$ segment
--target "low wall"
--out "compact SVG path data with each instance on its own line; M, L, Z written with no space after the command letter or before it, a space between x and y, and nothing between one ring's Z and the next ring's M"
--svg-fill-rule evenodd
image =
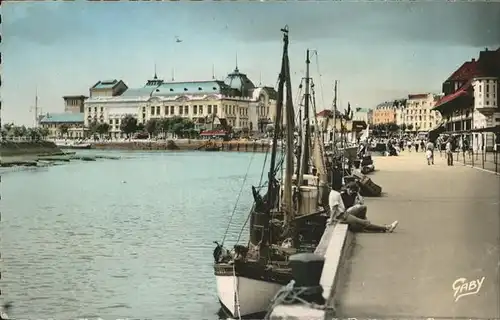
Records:
M247 141L208 142L207 140L169 140L167 141L138 141L116 142L102 142L92 143L92 149L99 149L130 150L175 150L188 151L201 150L201 151L215 147L222 151L253 152L267 152L270 146L266 143Z
M63 152L54 142L46 141L41 141L37 142L33 141L2 141L0 144L0 156L1 158L30 156L45 155L51 155L62 154Z

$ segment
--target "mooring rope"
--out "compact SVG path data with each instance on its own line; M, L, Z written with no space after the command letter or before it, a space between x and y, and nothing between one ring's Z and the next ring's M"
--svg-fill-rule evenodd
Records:
M279 305L290 305L300 303L310 308L320 310L325 310L327 309L325 305L320 305L306 301L300 296L307 293L316 293L318 289L317 287L294 287L295 281L291 280L287 285L280 289L272 300L269 308L263 320L269 320L271 315L275 308Z

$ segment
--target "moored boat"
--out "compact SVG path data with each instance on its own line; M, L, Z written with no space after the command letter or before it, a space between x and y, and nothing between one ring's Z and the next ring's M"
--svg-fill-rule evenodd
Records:
M294 123L295 119L291 89L288 55L288 28L282 29L284 41L282 63L278 87L277 106L268 176L267 191L262 197L257 187L252 187L254 204L250 212L249 241L247 245L235 245L231 251L224 247L224 242L217 245L213 253L214 259L214 271L217 287L217 295L222 307L233 318L256 317L260 314L265 313L271 300L281 287L292 281L292 275L288 260L289 256L298 252L313 251L319 241L324 230L326 221L325 208L319 205L318 177L310 172L310 135L309 121L305 121L304 139L298 154L294 154ZM309 92L309 49L306 60L307 65L305 109L308 110ZM284 151L281 159L277 159L279 146L278 141L279 135L284 137ZM287 124L282 135L284 115ZM280 181L277 175L283 171L283 177Z

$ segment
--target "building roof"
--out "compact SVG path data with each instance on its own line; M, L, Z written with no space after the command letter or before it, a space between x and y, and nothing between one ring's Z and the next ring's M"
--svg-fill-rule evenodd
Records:
M408 97L409 100L418 99L425 99L430 95L427 93L424 93L420 94L409 94Z
M355 112L358 112L367 113L371 111L372 110L368 108L364 108L358 107L355 109Z
M237 90L244 96L248 96L250 95L250 91L255 88L255 86L252 82L252 81L248 79L247 75L240 72L238 68L236 67L234 71L228 75L224 81L225 84L231 88Z
M134 97L151 96L153 92L157 87L157 86L151 87L153 86L145 86L147 87L139 88L128 88L125 92L120 95L122 97Z
M87 99L88 97L84 95L70 95L66 96L63 96L64 101L65 100L70 99Z
M446 81L467 81L474 77L485 77L492 76L496 77L500 76L500 48L492 51L487 49L479 53L479 60L473 59L462 64Z
M120 84L124 82L121 80L113 79L111 80L102 80L97 82L91 89L110 89L114 88Z
M166 82L155 88L152 93L152 96L167 96L187 94L222 94L227 96L231 96L232 91L230 87L229 87L221 81L213 80L208 81L202 81L180 82Z
M53 124L60 123L83 123L84 121L84 113L47 113L40 121L41 124L47 123L55 123Z
M470 79L458 90L454 93L445 96L438 100L433 108L433 110L439 109L442 106L460 97L464 97L469 96L470 98L470 94L469 89L471 88L472 80L473 79Z

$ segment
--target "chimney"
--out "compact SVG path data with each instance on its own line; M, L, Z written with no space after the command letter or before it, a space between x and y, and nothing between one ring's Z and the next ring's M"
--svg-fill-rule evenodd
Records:
M471 62L475 62L476 61L475 58L472 58Z

